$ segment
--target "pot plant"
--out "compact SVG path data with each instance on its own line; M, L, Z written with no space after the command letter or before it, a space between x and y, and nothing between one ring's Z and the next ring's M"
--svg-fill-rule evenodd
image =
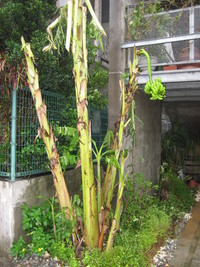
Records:
M189 45L185 47L180 51L180 53L178 57L178 61L189 61L190 59L190 47ZM182 64L178 65L178 69L187 69L196 68L200 68L200 63L185 63L187 64ZM194 60L200 60L200 50L196 45L194 48Z
M160 15L160 12L164 11L161 1L157 0L148 4L144 1L139 2L135 7L132 13L127 16L127 39L130 40L138 41L152 39L164 38L169 36L169 30L173 24L173 20L171 16L167 13ZM149 54L151 58L153 65L159 62L163 62L172 61L172 59L164 43L159 45L153 45L145 47L145 49ZM141 61L140 60L140 64L143 65Z
M198 186L198 182L194 181L196 180L192 178L189 182L189 185L190 189L196 188Z
M187 158L188 152L191 146L191 139L186 129L182 127L177 123L173 123L175 124L172 124L172 128L162 136L162 160L163 162L167 162L177 170L182 169L184 169L184 160Z

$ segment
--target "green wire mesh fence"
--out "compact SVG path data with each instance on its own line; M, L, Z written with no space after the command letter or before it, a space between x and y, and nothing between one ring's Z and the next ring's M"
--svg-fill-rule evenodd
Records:
M12 132L12 121L15 117L12 115L12 93L6 89L0 89L0 177L9 178L11 177L11 170L13 166L11 166L11 145L12 135L16 134L15 152L15 177L26 177L35 174L41 174L49 171L48 162L44 145L42 141L38 138L36 138L38 133L39 125L34 105L30 91L26 88L17 91L16 110L16 133ZM65 96L51 92L43 91L42 93L47 109L47 117L53 128L56 126L68 126L70 118L66 118L67 109L74 110L67 102ZM89 115L92 120L92 137L96 142L98 147L100 147L106 133L107 132L108 116L107 110L96 110L90 107Z
M11 101L11 96L10 91L5 89L1 89L0 94L0 175L6 177L10 175L11 164L10 161L10 156L11 130L11 106L12 108Z

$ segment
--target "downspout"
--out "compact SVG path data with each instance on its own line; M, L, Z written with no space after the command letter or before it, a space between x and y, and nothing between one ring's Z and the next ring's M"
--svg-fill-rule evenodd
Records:
M11 124L11 181L15 181L16 175L16 119L17 101L17 90L15 87L12 91L12 107Z

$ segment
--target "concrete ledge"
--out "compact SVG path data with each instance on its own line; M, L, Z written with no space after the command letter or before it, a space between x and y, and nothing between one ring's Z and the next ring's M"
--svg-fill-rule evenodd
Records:
M54 194L53 180L51 175L28 179L18 180L14 182L8 181L0 181L0 208L1 206L0 213L0 255L7 256L9 255L9 250L12 245L13 241L17 240L22 234L22 216L21 205L25 202L29 205L38 205L44 200L36 198L38 197L36 196L52 197Z
M21 208L22 204L26 202L29 206L42 204L41 203L45 200L37 198L37 196L41 196L45 198L49 198L55 196L52 174L45 175L26 179L16 180L15 182L0 180L0 245L0 256L8 257L10 252L11 247L13 242L18 240L20 236L25 234L22 229L22 210ZM69 191L70 195L76 194L80 194L81 178L80 172L81 173L80 169L76 170L68 170L65 174L65 178Z

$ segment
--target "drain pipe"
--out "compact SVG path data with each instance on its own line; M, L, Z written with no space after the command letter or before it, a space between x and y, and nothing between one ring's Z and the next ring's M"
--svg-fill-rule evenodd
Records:
M12 108L11 125L11 181L15 181L16 175L16 119L17 101L17 90L15 87L12 91Z

